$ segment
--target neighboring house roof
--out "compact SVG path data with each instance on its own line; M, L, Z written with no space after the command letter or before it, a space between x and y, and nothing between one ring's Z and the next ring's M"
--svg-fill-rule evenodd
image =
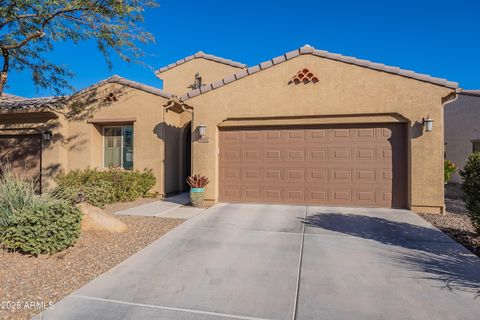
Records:
M476 96L480 97L480 90L463 90L459 93L462 94L474 96Z
M63 97L51 97L29 98L24 98L7 94L3 94L0 100L0 109L3 110L26 109L41 108L57 108L61 106L64 100Z
M0 99L6 101L13 101L23 99L25 99L26 98L10 94L4 93L3 93Z
M215 82L204 86L199 89L192 90L181 96L180 95L180 100L184 101L207 92L218 88L245 77L299 56L309 54L333 60L351 64L371 69L389 73L425 82L427 82L454 89L458 87L458 83L449 81L445 79L432 77L433 76L413 72L413 71L401 69L397 67L385 66L387 65L372 62L338 54L316 49L306 44L305 46L272 59L238 72Z
M172 95L160 89L123 78L117 75L113 76L87 87L77 92L70 96L27 98L20 97L4 93L0 99L0 109L6 110L21 109L28 109L49 107L50 108L58 108L64 105L65 102L69 99L80 94L93 90L107 83L116 83L140 90L162 97L166 99L171 99Z
M194 59L201 58L212 61L243 69L247 67L247 65L245 64L228 59L222 58L214 55L208 54L207 54L201 51L199 51L193 55L189 56L170 64L155 71L156 76L157 75L164 72L174 68L187 62Z
M73 96L78 95L97 88L108 83L115 83L123 85L143 91L168 99L170 99L173 95L169 93L157 88L124 78L117 75L114 75L110 77L85 88L75 93Z

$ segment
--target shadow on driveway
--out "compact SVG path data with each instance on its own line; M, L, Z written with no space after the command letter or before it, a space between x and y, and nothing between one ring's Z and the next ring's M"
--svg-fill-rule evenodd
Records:
M402 222L391 221L383 218L353 214L321 213L309 216L304 222L308 228L313 228L311 233L320 233L315 228L331 231L365 239L373 240L382 244L393 246L407 250L398 250L395 254L395 262L411 270L420 272L423 279L443 280L444 288L451 290L459 290L473 293L476 298L480 297L480 259L460 245L454 242L439 230Z

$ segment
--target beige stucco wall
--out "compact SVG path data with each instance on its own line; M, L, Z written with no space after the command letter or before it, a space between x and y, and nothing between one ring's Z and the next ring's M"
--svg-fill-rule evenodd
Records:
M53 138L50 142L44 142L42 158L43 180L44 191L54 185L53 178L60 172L67 172L74 169L97 168L103 168L103 126L127 124L133 124L134 130L134 151L133 156L134 168L139 170L152 169L157 181L153 190L163 195L182 190L183 186L177 175L183 173L179 150L181 142L179 137L184 131L191 118L190 113L180 114L171 111L165 112L165 106L169 99L140 90L117 84L105 84L78 97L74 100L74 104L88 99L89 103L81 106L75 114L68 113L69 108L54 113L55 119L38 119L38 113L31 112L23 115L18 112L14 112L7 116L0 114L0 130L9 127L27 128L34 127L42 131L47 127L52 130ZM117 100L106 104L103 99L110 93L114 93ZM122 121L115 123L107 123L102 121L118 119ZM89 123L97 120L101 123Z
M456 101L446 104L445 109L445 158L454 162L459 169L463 168L466 162L468 155L473 151L472 140L480 140L480 96L475 96L464 94L460 94ZM462 182L457 172L452 178L452 182L458 183Z
M163 89L168 92L179 96L191 90L190 86L194 83L195 75L198 72L202 78L202 83L207 84L237 72L242 69L202 58L196 58L157 75L157 77L163 80Z
M443 113L442 98L454 91L443 87L403 77L309 55L303 55L186 101L195 109L193 131L202 122L207 125L208 143L193 142L193 172L208 176L211 182L206 191L206 198L213 203L218 199L218 126L228 118L279 117L346 115L398 114L408 122L409 130L410 175L409 179L410 207L417 211L442 212L444 205L443 169ZM302 84L288 84L290 79L302 68L308 68L320 80L316 83ZM428 115L435 120L433 132L423 132L422 119ZM351 122L363 122L362 117L352 118Z

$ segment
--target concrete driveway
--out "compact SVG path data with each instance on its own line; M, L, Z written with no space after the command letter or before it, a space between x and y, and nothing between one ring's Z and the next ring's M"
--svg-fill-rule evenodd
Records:
M43 319L136 319L171 319L175 320L208 319L406 319L480 319L480 260L415 214L405 210L337 208L294 206L220 204L207 210L183 224L138 253L56 304L54 309L44 312Z

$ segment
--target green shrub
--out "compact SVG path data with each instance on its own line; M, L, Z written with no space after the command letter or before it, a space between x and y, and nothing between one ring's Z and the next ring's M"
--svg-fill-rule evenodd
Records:
M0 178L0 244L7 249L35 255L42 253L53 253L64 249L73 244L78 237L80 230L81 212L71 203L58 195L46 194L40 196L35 193L36 188L34 182L18 177L8 165L2 169L2 174Z
M444 178L445 184L449 182L454 173L457 171L457 167L456 166L452 161L448 160L444 160Z
M474 152L469 156L466 164L462 170L460 170L460 175L462 178L462 192L463 190L467 211L468 209L472 223L480 235L480 152Z
M12 170L9 164L3 167L0 176L0 227L4 227L8 226L10 220L16 212L21 211L24 207L29 205L32 203L35 196L35 187L33 182L20 178Z
M103 207L107 204L118 202L132 201L141 197L147 197L152 195L149 192L156 182L156 180L151 170L146 170L142 172L137 170L133 171L129 171L118 169L110 169L102 171L88 168L84 170L74 170L65 175L60 176L56 179L58 185L54 193L67 195L74 202L80 192L87 202L98 207Z
M62 250L72 245L79 236L80 232L81 213L78 208L64 200L52 198L48 196L38 196L31 204L24 207L16 212L10 220L9 225L2 230L1 239L2 244L9 250L14 250L29 254L37 255L44 253L54 253Z

